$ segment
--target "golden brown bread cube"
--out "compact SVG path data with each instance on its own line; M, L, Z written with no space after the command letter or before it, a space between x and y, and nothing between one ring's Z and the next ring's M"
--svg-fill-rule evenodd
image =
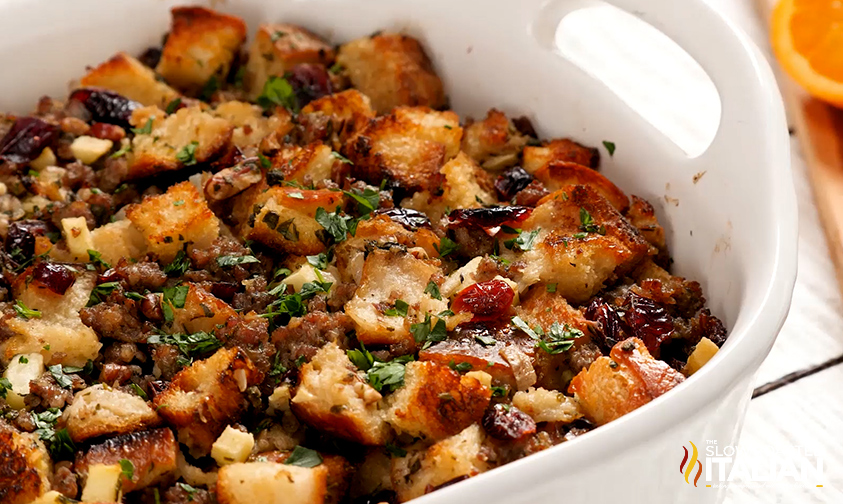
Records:
M180 97L180 93L157 79L153 70L145 66L141 62L125 53L121 52L93 69L79 81L82 87L96 87L108 89L147 106L156 106L164 108L173 100Z
M592 168L597 168L599 164L599 151L594 148L586 147L569 139L558 139L546 142L541 146L528 146L523 149L522 156L522 166L527 172L534 174L545 165L553 161L562 162L572 162Z
M637 196L633 195L631 197L632 202L625 215L631 224L637 228L643 237L661 253L666 254L667 250L664 228L660 225L655 214L655 210L649 202Z
M334 212L337 206L342 206L343 193L339 191L323 190L308 190L284 186L273 186L264 192L259 193L254 201L248 227L245 232L245 238L257 241L276 249L299 255L310 255L317 254L325 250L325 243L319 238L323 236L324 228L314 219L318 208L323 208L328 213Z
M474 424L455 435L445 439L425 449L408 450L407 456L392 459L391 480L400 503L424 495L430 488L435 488L456 478L474 476L491 468L482 453L485 436L479 425Z
M522 288L540 282L557 285L557 292L572 303L584 303L601 289L606 282L628 272L647 257L650 247L637 230L626 221L603 196L588 186L577 185L566 187L545 197L521 226L524 232L537 232L533 246L527 251L514 250L504 252L511 260L524 260L525 266L518 281Z
M481 420L491 397L491 389L472 376L462 375L448 367L431 362L411 362L406 365L404 386L398 389L390 398L390 407L387 413L387 420L397 432L434 441L437 441L458 433L470 425Z
M489 110L485 118L481 121L473 122L465 126L462 142L462 150L486 169L496 171L504 169L517 163L522 149L527 145L528 137L519 132L503 112L493 108Z
M512 405L531 416L535 422L553 422L568 423L583 417L579 404L573 398L565 395L561 392L542 388L530 388L525 391L519 391L514 394L512 401Z
M309 468L273 462L248 462L227 465L220 469L215 487L217 502L224 504L323 504L326 500L328 469L322 465Z
M653 358L641 339L629 338L616 344L610 352L610 356L597 359L588 369L580 372L571 382L569 392L575 395L586 417L597 425L602 425L618 418L662 395L684 381L684 376L663 361Z
M330 178L334 165L341 162L333 153L332 148L317 141L304 146L288 145L278 152L271 160L273 167L281 172L285 181L294 181L307 186ZM325 209L333 212L332 208Z
M334 60L335 54L332 46L315 34L299 26L288 24L276 23L278 24L263 24L259 26L249 50L249 57L244 78L244 85L251 99L255 99L261 94L264 84L270 76L282 76L294 66L303 63L308 63L328 65Z
M154 398L154 405L161 416L178 431L179 442L186 445L194 455L204 455L210 452L213 443L229 423L236 420L245 407L244 391L250 386L260 383L262 375L243 351L237 348L221 348L208 359L195 362L175 375L165 390Z
M391 433L384 420L384 416L378 405L381 395L360 377L346 354L335 343L330 343L318 351L311 361L303 365L301 369L299 386L291 401L291 405L297 417L310 426L326 431L336 436L365 445L384 445Z
M149 251L156 253L161 261L165 263L172 261L180 250L196 248L207 248L219 235L219 222L195 186L188 181L171 186L164 194L145 197L142 202L129 207L126 212L127 217L143 233Z
M285 111L267 117L263 117L263 111L259 106L244 102L232 100L219 104L210 114L222 118L234 127L232 135L232 143L242 149L246 147L259 145L265 136L273 133L282 137L291 131L293 127L289 113Z
M36 434L21 433L4 423L0 423L0 504L28 504L46 492L50 489L51 461L46 449Z
M90 447L87 452L77 452L74 468L84 482L87 477L89 467L97 464L116 465L123 459L129 460L133 467L133 476L130 481L125 474L121 475L121 489L125 493L142 488L172 481L175 477L179 447L171 430L166 428L162 428L117 436Z
M6 320L7 329L11 332L11 336L0 344L0 360L7 364L16 354L39 353L43 356L45 365L60 364L74 366L84 366L88 360L96 359L102 346L96 333L82 323L79 312L88 302L96 280L96 276L87 272L77 276L75 282L63 295L59 295L31 280L31 276L25 274L19 275L13 286L15 298L21 300L27 307L41 311L41 317L28 319L21 317L14 317Z
M298 117L298 121L303 126L305 141L322 140L331 145L334 149L339 151L345 142L368 124L369 120L376 117L369 98L355 89L351 89L325 96L312 101L304 107Z
M171 306L173 314L173 320L172 331L178 333L214 332L221 325L225 325L228 320L239 318L239 314L227 303L217 298L197 284L188 284L188 289L183 308Z
M327 483L326 494L324 500L324 504L338 504L342 502L348 490L350 484L350 480L355 468L345 457L338 455L324 454L320 454L323 462L315 467L327 469ZM267 462L284 463L290 456L293 452L284 452L275 451L260 453L257 457L253 457L256 461Z
M420 259L400 247L394 247L389 250L377 249L370 252L366 258L363 266L361 282L352 299L346 304L345 311L354 321L358 339L365 344L394 344L414 338L409 331L411 324L424 320L426 314L436 314L447 309L447 301L435 299L424 291L432 277L440 272L438 261ZM407 316L391 316L385 313L400 299L409 305Z
M197 92L214 76L221 82L225 79L237 52L246 38L246 26L242 19L197 6L171 8L172 24L156 70L168 83L184 91Z
M140 397L110 387L102 384L97 384L76 393L72 404L65 409L63 416L69 435L76 443L92 438L107 435L124 434L152 427L160 423L160 419L156 412Z
M434 108L445 107L446 101L443 86L421 44L414 38L404 35L392 33L382 33L373 36L355 40L341 46L337 55L337 62L345 68L353 85L372 100L372 105L379 114L384 114L399 106L426 106Z
M132 152L128 153L129 167L128 179L135 179L145 177L162 172L176 170L189 166L210 161L227 151L231 144L233 127L228 121L205 112L198 106L180 108L175 114L166 115L164 111L155 107L145 107L134 111L130 120L131 124L136 128L144 129L149 125L151 129L148 133L136 134L132 141Z
M623 214L629 207L629 197L601 173L580 164L570 162L550 161L534 173L535 178L542 182L547 190L553 192L570 185L585 185L589 186L599 193L611 203L614 208Z
M354 137L350 139L345 149L347 157L353 162L352 173L374 185L379 185L383 179L393 181L410 190L437 190L444 177L439 173L444 163L456 156L459 152L462 129L457 115L450 111L438 112L425 107L399 107L387 115L374 119Z

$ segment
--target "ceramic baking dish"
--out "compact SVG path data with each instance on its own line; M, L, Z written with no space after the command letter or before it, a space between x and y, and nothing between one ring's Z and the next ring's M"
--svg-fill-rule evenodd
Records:
M572 137L587 145L615 144L614 157L603 151L603 171L623 189L655 202L660 220L666 225L676 273L701 281L713 312L725 322L731 335L720 353L696 375L661 398L587 435L421 498L422 503L504 503L717 502L723 491L687 483L679 469L685 445L715 440L721 445L735 444L750 396L752 377L769 350L788 311L796 270L797 232L795 199L789 169L788 138L781 100L768 65L747 38L699 0L420 0L232 0L211 2L212 7L244 17L252 30L263 20L299 23L338 43L382 29L404 31L423 40L459 115L480 115L493 105L512 115L528 115L543 137ZM121 49L135 54L160 41L169 24L169 8L178 3L168 0L5 0L0 2L0 67L6 77L0 81L0 110L26 111L42 93L65 97L68 82Z

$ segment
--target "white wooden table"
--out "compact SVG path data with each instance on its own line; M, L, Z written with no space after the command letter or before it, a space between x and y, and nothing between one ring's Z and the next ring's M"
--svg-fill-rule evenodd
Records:
M822 488L803 486L756 488L732 487L727 494L726 504L765 503L843 503L843 305L825 240L812 199L799 144L792 135L791 140L794 181L799 204L799 270L790 314L776 343L756 377L756 397L751 401L739 445L740 449L775 452L801 446L822 456L827 482ZM758 19L752 0L706 0L737 23L752 37L769 58L770 53L764 24Z

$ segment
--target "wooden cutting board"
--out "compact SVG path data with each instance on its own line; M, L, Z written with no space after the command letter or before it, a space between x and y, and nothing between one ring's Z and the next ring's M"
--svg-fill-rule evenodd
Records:
M835 265L839 285L843 290L843 111L811 97L786 75L780 68L776 68L778 79L794 134L799 137L808 171L808 178L812 186L815 201L828 242L830 254ZM777 0L757 0L762 18L768 27Z

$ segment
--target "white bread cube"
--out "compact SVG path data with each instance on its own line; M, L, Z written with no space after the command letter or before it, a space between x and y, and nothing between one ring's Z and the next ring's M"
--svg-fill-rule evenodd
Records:
M140 430L159 424L160 419L155 411L140 397L110 387L101 383L87 388L75 394L73 403L64 410L63 418L71 438L77 443L91 438L108 435L123 434Z
M95 228L90 232L92 248L101 254L102 260L112 265L116 264L121 258L134 259L140 259L146 254L146 243L144 237L129 219L124 219ZM88 260L87 253L85 259Z
M530 387L527 391L517 391L513 397L512 404L516 407L532 417L535 422L555 422L568 423L582 417L582 413L577 402L571 397L564 395L562 392Z
M80 86L85 87L98 87L108 89L147 106L158 106L163 109L174 99L179 98L180 94L175 90L157 79L153 70L145 66L141 62L124 52L120 52L110 59L93 69L80 80Z
M486 169L496 171L504 169L517 163L519 155L528 141L527 137L518 131L504 113L493 108L489 110L484 120L474 122L466 126L462 142L462 149L472 158Z
M218 504L323 504L327 493L327 483L328 470L322 466L307 468L273 462L251 462L226 465L220 469L216 485L216 493Z

